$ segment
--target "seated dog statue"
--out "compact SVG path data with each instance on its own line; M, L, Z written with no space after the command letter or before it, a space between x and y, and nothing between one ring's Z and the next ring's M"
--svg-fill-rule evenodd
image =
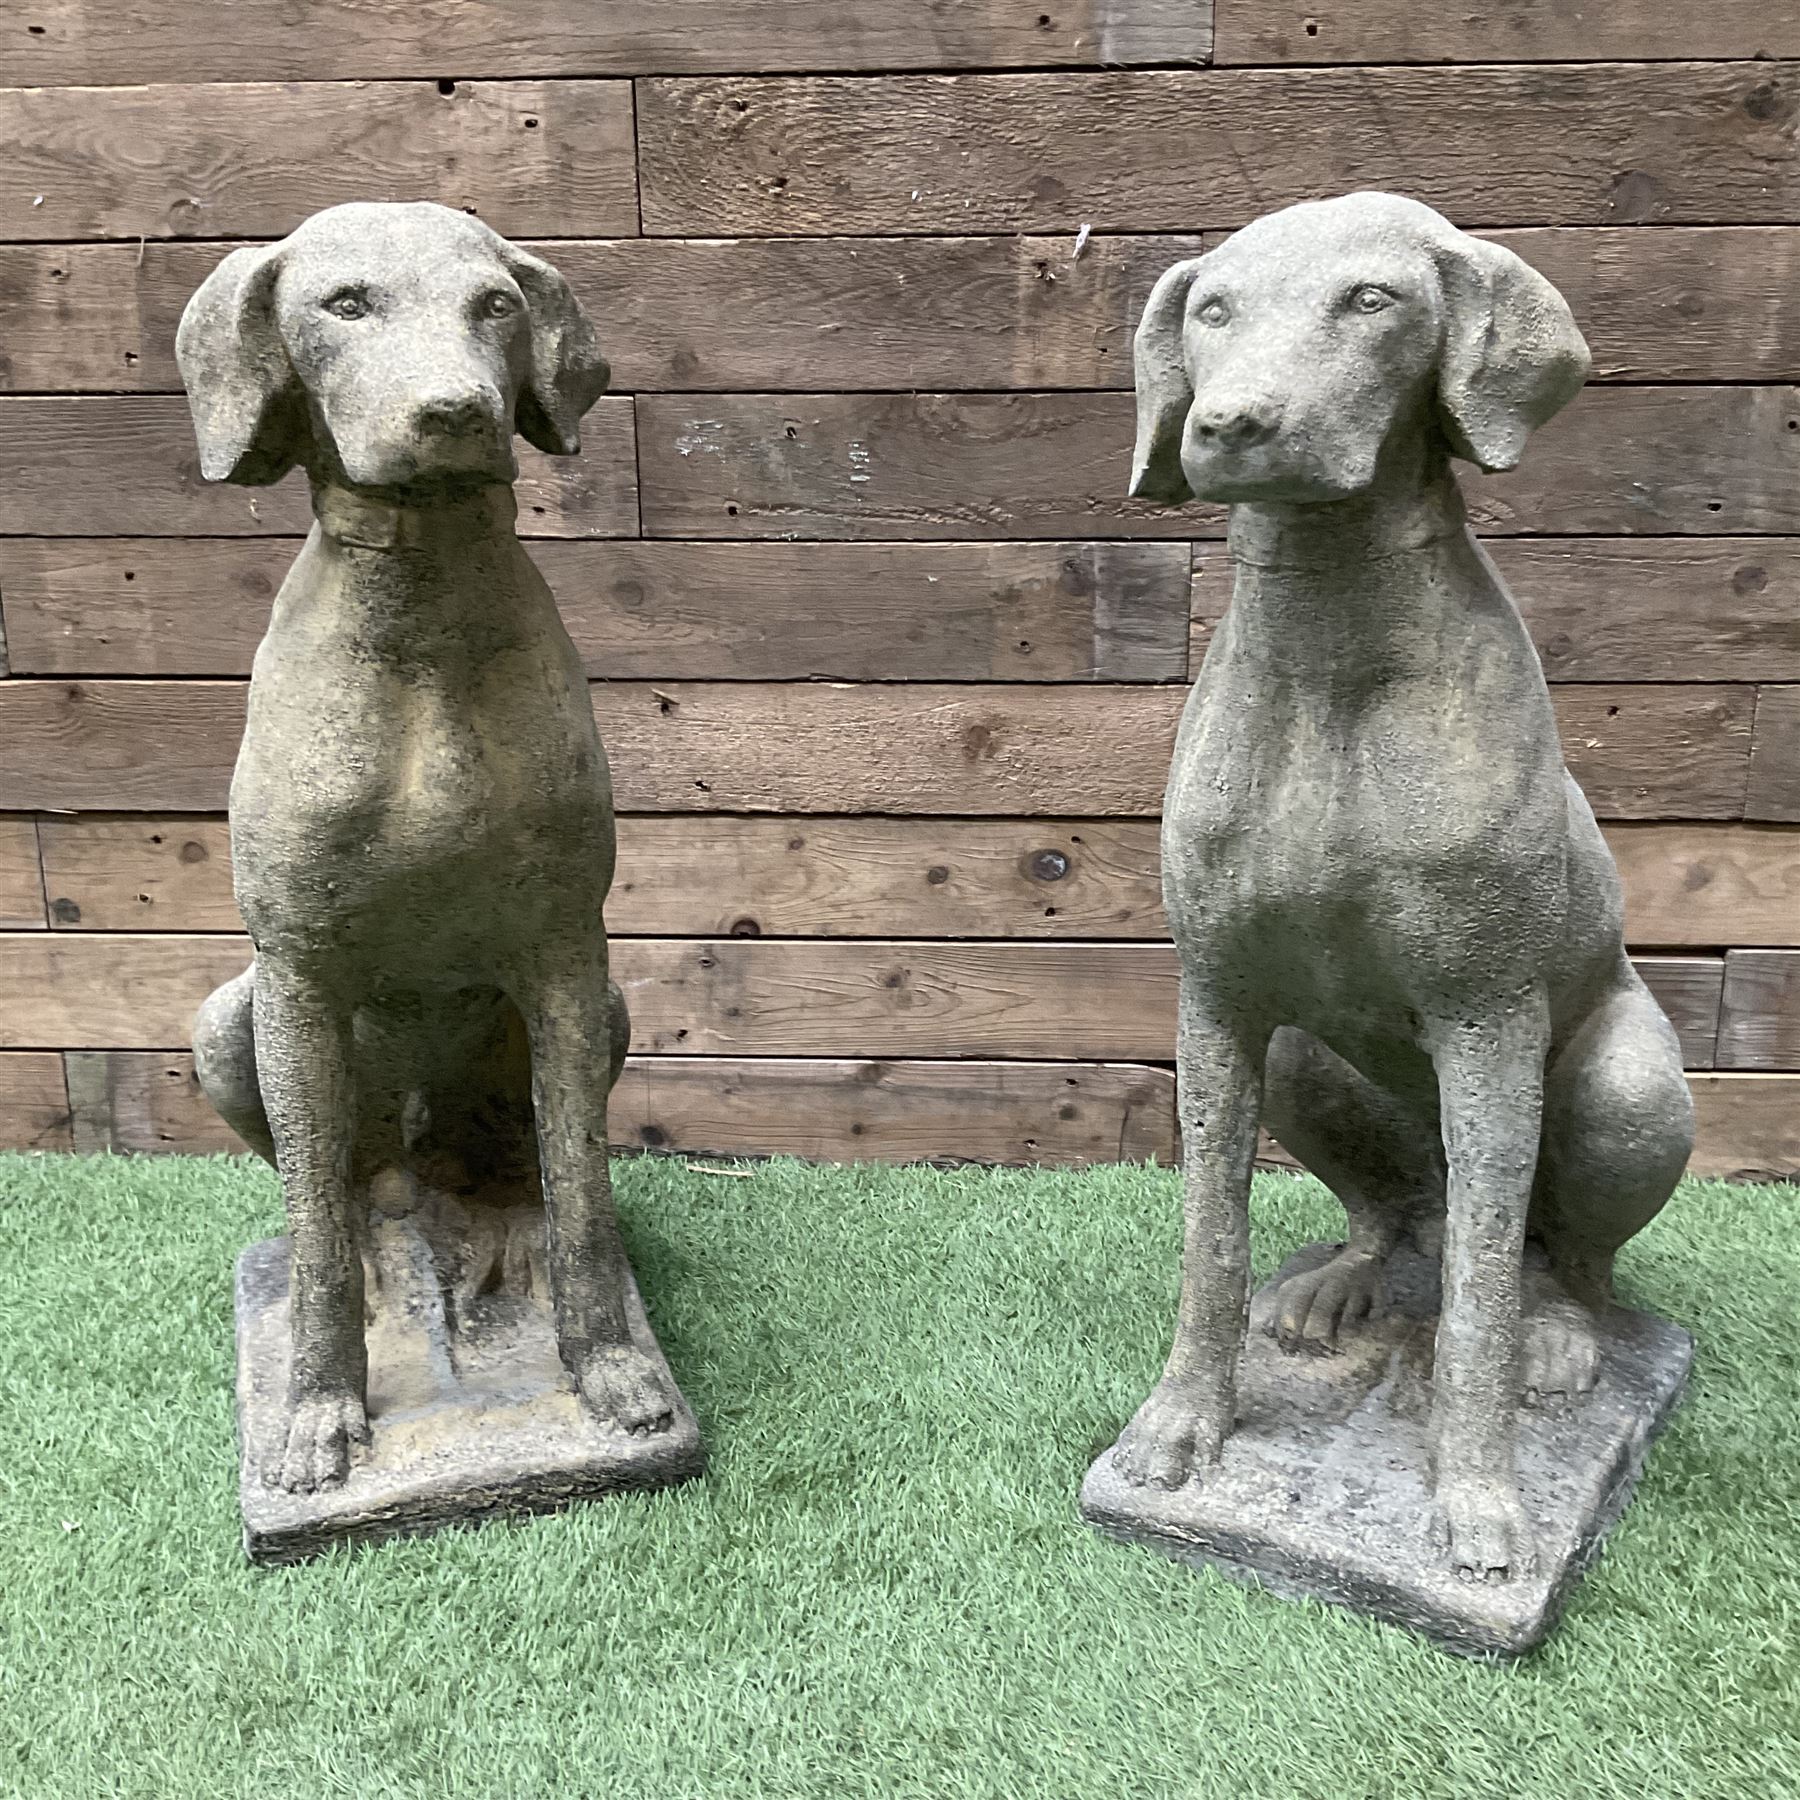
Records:
M204 1004L194 1034L199 1081L226 1121L279 1170L291 1232L291 1357L284 1438L263 1468L271 1486L300 1494L341 1485L369 1439L364 1253L384 1218L410 1217L430 1243L451 1313L500 1286L550 1297L560 1358L593 1419L632 1435L666 1432L681 1403L665 1364L630 1326L631 1278L610 1191L605 1111L629 1035L623 998L610 980L602 910L615 867L611 788L583 671L549 590L515 535L513 434L558 457L579 451L578 424L609 379L589 323L561 275L472 218L433 204L349 204L318 213L280 244L236 250L205 280L183 316L177 344L207 478L260 486L304 466L317 522L281 588L256 663L230 801L236 892L256 960Z
M1119 1441L1113 1464L1130 1483L1171 1487L1206 1478L1233 1426L1249 1276L1247 1194L1260 1120L1338 1195L1349 1219L1348 1244L1292 1275L1273 1303L1271 1327L1287 1349L1328 1349L1369 1314L1400 1245L1442 1257L1442 1302L1431 1381L1436 1536L1455 1571L1488 1582L1530 1569L1534 1541L1514 1473L1520 1393L1576 1395L1592 1385L1616 1252L1663 1208L1691 1153L1692 1111L1675 1034L1624 952L1620 880L1587 801L1565 769L1546 681L1517 609L1468 527L1451 459L1504 471L1585 380L1589 353L1559 293L1518 257L1397 196L1357 194L1268 215L1157 282L1136 337L1138 436L1132 493L1155 500L1228 502L1236 591L1185 709L1168 788L1162 836L1165 904L1181 961L1178 1060L1186 1229L1180 1317L1165 1374Z

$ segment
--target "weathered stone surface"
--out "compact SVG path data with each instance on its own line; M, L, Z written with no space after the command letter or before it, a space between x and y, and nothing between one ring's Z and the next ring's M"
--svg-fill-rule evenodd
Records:
M1261 1121L1344 1205L1349 1241L1318 1263L1290 1270L1267 1301L1286 1363L1256 1339L1258 1379L1305 1383L1308 1354L1355 1343L1398 1257L1442 1258L1445 1302L1426 1396L1432 1473L1410 1493L1414 1530L1446 1579L1522 1586L1504 1607L1535 1618L1529 1583L1568 1558L1541 1543L1516 1468L1521 1390L1586 1407L1613 1331L1613 1259L1669 1200L1692 1148L1694 1119L1675 1031L1624 952L1621 882L1588 802L1566 768L1543 672L1514 602L1469 531L1453 460L1506 471L1584 382L1590 353L1562 295L1524 261L1406 198L1367 193L1283 209L1162 275L1134 343L1138 423L1132 494L1175 505L1196 497L1229 503L1234 591L1183 717L1162 817L1164 904L1182 968L1176 1056L1185 1184L1183 1290L1165 1374L1122 1434L1110 1467L1154 1509L1156 1491L1208 1486L1233 1455L1249 1270L1248 1185ZM1326 1586L1324 1538L1300 1556ZM1378 1462L1366 1478L1398 1509ZM1351 1597L1371 1578L1348 1570L1339 1579Z
M1315 1245L1297 1254L1255 1298L1239 1390L1240 1415L1217 1467L1173 1490L1130 1483L1118 1471L1110 1448L1093 1464L1081 1492L1082 1514L1110 1536L1220 1571L1283 1595L1346 1606L1422 1633L1447 1650L1470 1656L1516 1657L1541 1643L1628 1501L1649 1447L1680 1399L1693 1355L1689 1333L1649 1314L1616 1308L1601 1321L1599 1378L1591 1392L1529 1406L1521 1412L1516 1453L1520 1492L1536 1543L1536 1568L1503 1581L1460 1578L1428 1538L1430 1376L1438 1297L1435 1269L1417 1255L1394 1258L1384 1283L1385 1315L1333 1352L1290 1356L1274 1341L1273 1316L1283 1280L1325 1264L1335 1247Z
M613 1204L607 1155L606 1101L625 1058L630 1021L609 967L602 913L616 859L611 787L582 668L549 589L515 535L515 434L553 457L578 453L581 422L609 378L592 326L558 271L465 215L427 203L328 208L278 244L238 248L213 271L185 309L176 343L206 478L260 487L303 465L316 523L280 590L256 660L230 800L235 896L256 960L207 999L193 1029L196 1076L222 1118L280 1172L291 1235L284 1358L256 1339L244 1494L251 1547L428 1523L561 1492L677 1478L695 1465L691 1417L640 1314ZM541 1398L497 1439L483 1391L433 1386L461 1363L497 1369L508 1392L528 1378L552 1318L554 1348L595 1428L584 1439L562 1403ZM378 1297L365 1332L366 1260L397 1234L413 1247L396 1295ZM601 1427L647 1439L642 1453L596 1455ZM386 1394L391 1426L373 1443L371 1399ZM449 1339L429 1323L432 1305L455 1308ZM495 1291L539 1312L499 1312ZM439 1278L419 1264L428 1233Z
M373 1541L511 1514L538 1513L619 1490L662 1488L701 1474L706 1460L696 1421L682 1402L670 1427L649 1436L601 1424L583 1404L559 1357L548 1296L499 1288L472 1297L455 1317L429 1235L409 1219L377 1219L368 1234L374 1315L368 1320L370 1448L340 1486L290 1493L277 1480L288 1430L290 1239L269 1239L245 1249L237 1267L238 1423L244 1549L253 1563L295 1563L341 1541ZM634 1341L668 1374L634 1282L626 1301Z

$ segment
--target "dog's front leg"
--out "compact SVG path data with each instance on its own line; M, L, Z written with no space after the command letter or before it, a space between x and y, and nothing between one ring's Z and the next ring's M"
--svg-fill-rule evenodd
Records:
M610 1181L607 1141L607 1104L612 1074L615 1011L604 952L596 959L586 955L540 973L520 999L530 1038L534 1108L547 1216L547 1262L560 1354L596 1419L642 1436L671 1426L678 1395L657 1360L631 1341L626 1306L629 1267L618 1225Z
M1502 1016L1444 1026L1433 1042L1448 1174L1442 1305L1434 1361L1433 1446L1436 1540L1465 1580L1501 1580L1530 1571L1534 1560L1532 1532L1520 1499L1515 1464L1521 1333L1521 1288L1525 1230L1541 1134L1544 1062L1548 1043L1547 1008L1542 996L1531 996Z
M283 1188L291 1236L291 1344L288 1438L278 1462L269 1464L268 1479L290 1491L309 1492L342 1482L358 1450L369 1442L366 1408L367 1361L360 1231L352 1166L356 1122L349 1009L312 977L281 959L259 954L255 967L253 1008L257 1069Z
M1182 1284L1175 1338L1163 1377L1120 1437L1115 1464L1129 1481L1173 1488L1218 1462L1235 1414L1238 1366L1246 1329L1249 1265L1248 1193L1257 1140L1268 1032L1242 1030L1211 1017L1183 980L1178 1043L1178 1104L1184 1172L1184 1235Z

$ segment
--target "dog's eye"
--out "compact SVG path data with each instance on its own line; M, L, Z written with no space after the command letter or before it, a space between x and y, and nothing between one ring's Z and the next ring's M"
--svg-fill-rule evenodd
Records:
M517 304L511 295L499 290L494 290L483 296L479 304L479 311L482 316L490 318L503 318L509 316L517 310Z
M339 319L356 320L366 317L372 309L367 294L357 289L345 289L332 294L322 302L323 309Z
M1211 327L1219 327L1228 323L1231 317L1231 309L1223 299L1214 296L1197 309L1196 316L1201 323Z
M1353 310L1367 315L1385 310L1394 303L1396 297L1388 291L1374 284L1365 284L1354 290L1350 297L1350 304Z

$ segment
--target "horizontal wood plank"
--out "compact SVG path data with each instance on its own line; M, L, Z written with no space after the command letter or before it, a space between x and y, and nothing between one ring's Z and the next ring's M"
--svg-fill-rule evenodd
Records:
M540 240L530 245L564 272L596 321L619 391L1121 390L1131 386L1131 333L1153 280L1170 264L1221 240L1220 235L1112 235L1027 237ZM1800 230L1790 227L1622 228L1508 230L1490 234L1545 272L1568 297L1594 353L1594 381L1774 382L1800 379L1800 313L1789 301L1800 280ZM146 244L0 244L0 393L178 392L174 334L183 306L229 245L166 241Z
M632 1012L632 1048L640 1054L1162 1060L1173 1055L1177 969L1174 947L1164 944L1010 942L1006 943L620 938L613 944L612 967ZM187 1048L194 1012L213 988L246 966L249 944L236 936L0 933L0 985L11 1000L0 1022L0 1048ZM1679 1030L1688 1066L1712 1067L1724 964L1716 957L1647 957L1636 964Z
M638 463L646 536L703 539L1219 538L1224 510L1198 503L1173 510L1123 498L1135 427L1128 393L939 394L653 395L601 399L586 420L584 454L564 460L521 450L520 525L526 537L636 536ZM1519 470L1498 477L1464 473L1475 527L1496 534L1800 534L1800 393L1786 386L1595 387L1543 430ZM311 523L304 482L297 476L266 490L201 482L187 406L179 396L0 397L0 536L291 536Z
M1130 387L1131 330L1152 285L1167 263L1200 250L1200 238L1092 236L1077 254L1072 236L965 238L537 241L529 245L561 270L589 310L611 365L615 390L770 391L796 386L851 390L918 387L1040 389ZM0 392L178 392L173 338L185 302L230 245L172 242L144 245L0 245ZM1713 283L1691 273L1684 291L1711 292Z
M1800 950L1740 949L1727 952L1716 1063L1720 1069L1781 1070L1800 1068Z
M38 840L34 822L30 818L0 817L0 930L41 929L45 923L45 898L39 864Z
M1081 1165L1112 1161L1171 1160L1174 1146L1173 1077L1167 1069L1122 1064L880 1061L863 1059L632 1057L609 1101L609 1135L615 1148L706 1155L789 1155L847 1161L967 1160L991 1163ZM138 1152L241 1153L245 1148L218 1117L199 1088L188 1052L97 1051L67 1053L75 1148ZM7 1059L0 1056L0 1093Z
M618 821L619 862L606 912L610 934L706 936L1154 938L1163 936L1156 823L1151 820L917 820L870 818L712 818L628 815ZM228 829L221 818L89 814L40 822L52 922L58 929L114 931L233 931L242 929L232 897Z
M0 398L0 533L84 537L97 534L170 537L291 535L311 528L311 509L305 476L298 470L270 488L203 482L188 406L181 396ZM583 450L576 458L548 457L519 441L518 528L525 537L634 537L639 529L631 399L602 397L582 422Z
M637 84L643 227L650 235L790 235L1073 230L1092 220L1119 232L1233 227L1285 203L1362 187L1409 192L1469 226L1666 223L1790 223L1800 217L1800 155L1793 132L1800 82L1792 63L1670 62L1521 67L1312 69L897 77L878 84L833 78L652 79Z
M1721 991L1724 969L1721 958L1696 956L1638 956L1632 962L1673 1025L1680 1040L1684 1067L1708 1071L1716 1066Z
M1161 905L1159 827L1154 819L1061 821L626 815L619 820L619 867L606 913L613 935L684 935L1145 939L1167 936ZM1612 824L1605 831L1626 888L1627 942L1642 947L1800 946L1800 829L1732 824ZM242 929L233 901L227 824L219 817L94 814L39 822L52 927L71 930L200 932Z
M1753 748L1749 770L1745 815L1753 820L1800 821L1800 686L1766 686L1757 691Z
M193 0L117 0L98 10L86 0L38 0L0 33L15 79L38 84L230 81L243 79L305 81L450 75L510 77L730 70L878 69L1205 62L1210 51L1211 0L1065 0L1047 13L1040 0L958 0L954 6L891 6L872 0L636 0L630 5L593 4L593 0L537 0L527 9L498 0L314 0L301 11L283 0L234 0L199 28Z
M1495 537L1486 546L1517 601L1551 681L1800 680L1800 538L1557 538ZM1195 546L1191 663L1195 670L1231 598L1234 570L1223 544ZM15 663L22 673L35 666L36 632L28 589L18 629L24 649L15 648Z
M1659 0L1490 0L1454 6L1419 5L1416 0L1216 0L1214 61L1219 65L1289 63L1314 64L1515 62L1629 59L1732 59L1800 56L1800 16L1767 0L1719 0L1705 7L1686 7Z
M1736 1179L1793 1181L1800 1178L1800 1074L1690 1074L1689 1083L1696 1109L1696 1145L1689 1167L1694 1176Z
M1593 354L1593 381L1791 381L1800 376L1800 320L1791 299L1800 278L1800 231L1783 227L1639 227L1584 229L1550 228L1499 231L1489 234L1547 275L1569 301Z
M545 540L532 547L591 675L615 678L1158 681L1185 677L1188 547L1175 543L920 543L877 546ZM0 539L0 578L16 674L247 675L276 590L299 547L293 539Z
M1215 538L1223 536L1224 509L1196 503L1174 510L1123 498L1135 430L1132 397L1123 393L978 395L645 395L636 401L645 534L686 538L807 537L847 539L1125 536ZM1499 476L1461 470L1475 528L1492 534L1800 534L1800 392L1786 386L1594 387L1542 430L1518 470Z
M1778 826L1718 824L1611 824L1605 828L1607 841L1618 864L1625 889L1627 942L1639 946L1716 948L1728 945L1800 946L1800 830Z
M65 1151L74 1148L62 1057L52 1052L0 1052L0 1150Z
M1184 692L1180 686L682 683L607 682L593 687L596 714L613 769L616 804L621 811L1100 817L1158 815ZM0 684L0 811L215 811L223 809L243 724L245 683L218 681L11 680ZM1569 767L1603 818L1703 818L1741 817L1750 741L1752 689L1736 686L1561 686L1553 694Z
M0 88L0 240L62 243L90 239L281 237L314 210L345 201L430 199L474 212L506 236L634 234L638 230L631 85L621 81L455 82L446 94L437 81L286 85L259 81L243 84Z
M633 1057L611 1099L608 1133L616 1147L704 1155L799 1155L825 1160L1037 1162L1049 1165L1171 1159L1174 1143L1172 1076L1167 1069L1136 1065L743 1058ZM203 1154L244 1150L200 1093L188 1052L0 1052L0 1148ZM1688 1080L1696 1108L1695 1176L1793 1180L1800 1174L1800 1075L1691 1073ZM69 1099L63 1099L63 1060L67 1060Z

